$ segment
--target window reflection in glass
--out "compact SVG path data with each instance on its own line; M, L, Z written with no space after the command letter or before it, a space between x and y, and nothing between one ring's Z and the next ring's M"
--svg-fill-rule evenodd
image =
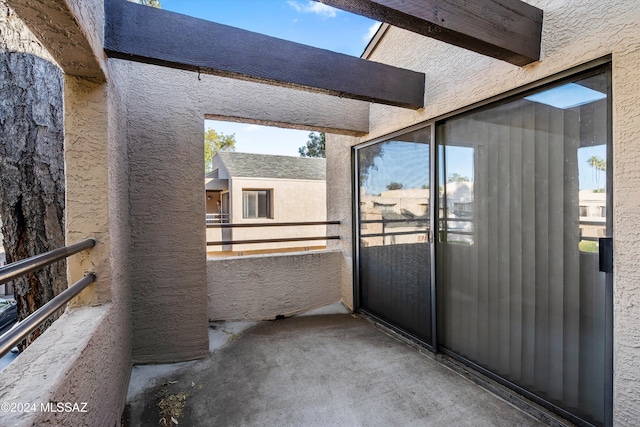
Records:
M606 236L606 145L590 139L578 149L579 189L580 217L580 240L579 247L582 252L590 252L595 253L599 252L598 239Z
M606 337L610 330L606 316L609 300L605 274L599 271L598 238L608 234L606 213L611 215L607 193L607 149L610 125L610 71L604 68L571 81L545 88L525 97L514 98L441 121L436 128L439 159L439 243L436 255L438 285L438 344L594 425L604 425L609 372ZM452 222L470 224L472 240L453 228Z
M429 224L429 144L408 142L407 139L415 139L415 132L396 140L385 142L358 150L360 189L361 244L366 247L393 244L426 243Z
M473 244L474 188L474 148L465 146L439 146L440 180L442 184L439 189L440 227L440 241Z
M424 128L386 141L357 149L358 171L359 230L358 269L360 308L400 328L427 343L431 343L431 278L429 234L430 220L430 152L431 128Z

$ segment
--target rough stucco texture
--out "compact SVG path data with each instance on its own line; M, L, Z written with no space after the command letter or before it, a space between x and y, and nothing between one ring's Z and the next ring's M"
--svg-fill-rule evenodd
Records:
M350 214L351 202L343 197L351 185L351 166L344 159L350 156L350 146L373 139L412 125L430 120L513 89L596 59L611 55L613 79L614 229L614 424L627 426L636 425L640 416L640 274L640 247L638 243L640 236L640 117L640 12L637 0L615 0L604 2L577 0L530 0L526 2L544 10L542 42L542 60L521 68L395 28L390 28L371 55L372 60L424 72L426 77L425 109L414 111L372 104L370 120L371 133L364 138L327 137L327 189L329 209L337 209L339 218ZM352 231L343 227L344 239L339 242L348 263L351 250L346 238ZM347 301L351 296L352 278L346 275L347 284L343 284L343 298Z
M181 88L175 87L175 94L159 88L153 74L141 74L124 61L110 60L109 65L118 75L117 79L120 84L127 84L127 128L128 150L130 249L133 325L133 359L135 363L168 363L204 357L208 354L206 303L205 233L203 188L204 164L202 160L203 129L202 114L191 104L179 101Z
M144 64L130 64L130 69L137 73L152 76L155 90L159 93L170 94L165 100L172 98L173 104L187 106L191 110L201 112L200 120L203 121L205 117L223 120L238 121L293 128L352 134L367 133L369 126L369 103L320 94L246 81L166 68Z
M88 238L96 239L96 246L92 249L69 259L67 263L69 283L73 283L83 277L86 272L95 272L97 277L96 282L80 294L73 304L79 305L101 303L109 301L111 297L111 266L109 262L110 237L109 232L109 213L107 183L107 163L108 155L106 138L107 133L107 84L93 83L81 78L65 75L65 128L66 230L66 239L69 244Z
M278 223L304 221L326 221L326 185L324 181L247 178L235 178L230 181L230 211L232 223ZM288 238L326 235L327 226L313 226L274 227L252 228L236 228L231 230L229 239L236 240ZM272 191L272 209L273 217L268 219L243 219L243 189L268 189ZM297 242L232 245L233 251L245 251L293 247L325 246L326 241L301 241ZM220 229L208 229L207 232L214 231L220 232Z
M623 52L614 55L613 89L614 109L614 252L614 415L617 425L636 425L640 419L640 248L640 165L640 93L640 73L638 67L640 63L640 42L636 38L635 43L628 52Z
M279 315L288 316L340 301L340 280L342 273L342 256L340 252L332 251L240 257L207 260L208 278L208 315L210 320L273 320Z
M96 272L98 280L83 292L57 321L7 368L0 375L0 401L41 403L56 402L87 403L87 413L42 413L2 414L0 425L112 426L119 424L131 368L131 322L127 271L128 240L119 238L128 234L128 223L122 213L128 211L128 185L122 185L126 172L126 156L122 155L122 132L118 132L116 115L124 110L115 87L104 84L65 75L65 159L66 199L66 240L70 243L88 237L97 238L96 248L72 256L67 262L69 281L73 282L89 271ZM26 29L19 36L32 53L47 57L41 46ZM112 174L118 185L108 185L108 174ZM77 305L101 304L94 307Z
M56 323L66 335L53 341L55 348L39 348L42 352L71 360L65 366L55 364L57 370L65 374L47 399L55 401L88 401L95 408L86 415L41 415L42 420L56 425L112 426L122 412L132 364L132 329L128 258L129 244L127 159L124 129L120 124L125 110L121 92L114 84L95 83L71 76L65 76L66 143L67 215L67 242L74 242L90 236L98 241L95 247L69 258L67 265L70 282L78 280L88 271L96 272L97 280L73 301L70 306L101 304L104 312L90 311L82 307L70 308L72 317L65 322L76 322L69 325L61 324L62 318ZM50 359L40 357L31 367L46 362L46 369L50 369ZM87 323L83 313L92 313L98 317ZM86 340L84 347L81 340L84 336ZM94 326L85 331L89 324Z
M342 302L349 308L353 310L354 306L353 295L353 258L352 254L353 242L352 232L353 218L352 212L351 169L351 146L357 142L355 138L346 136L328 135L326 152L327 160L326 166L327 186L327 217L332 220L339 220L340 224L337 228L341 239L328 241L327 248L341 251L343 255L342 264L343 262L341 286Z
M205 208L203 185L204 170L202 144L204 131L204 118L208 116L242 118L271 123L285 123L294 127L355 129L359 131L368 127L366 104L314 94L195 73L118 60L109 60L109 65L119 71L118 83L126 86L130 221L131 231L130 251L134 335L133 356L135 363L162 363L201 357L208 355L207 332L207 287Z
M46 425L65 426L110 427L119 423L123 406L122 401L127 387L131 368L129 356L125 353L129 344L127 334L113 333L121 328L117 311L121 309L112 303L97 307L81 307L70 309L3 371L0 377L0 402L34 403L39 411L17 413L5 412L0 419L0 426L39 426ZM87 403L85 412L52 412L40 411L40 405L50 402Z
M102 47L103 21L103 2L99 0L54 0L35 2L24 0L6 0L46 47L66 74L90 78L97 80L104 80L104 75L97 58L103 58Z

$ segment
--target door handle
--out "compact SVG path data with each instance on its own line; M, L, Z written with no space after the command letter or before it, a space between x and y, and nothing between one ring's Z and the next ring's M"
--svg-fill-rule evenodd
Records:
M613 272L613 238L599 238L599 270L602 272L609 273Z

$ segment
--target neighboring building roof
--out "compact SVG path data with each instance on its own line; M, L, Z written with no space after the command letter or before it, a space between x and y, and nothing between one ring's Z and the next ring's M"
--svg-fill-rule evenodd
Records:
M216 154L228 170L231 177L244 177L289 179L310 180L326 180L326 159L322 158L311 158L287 156L257 154L233 152L219 152Z

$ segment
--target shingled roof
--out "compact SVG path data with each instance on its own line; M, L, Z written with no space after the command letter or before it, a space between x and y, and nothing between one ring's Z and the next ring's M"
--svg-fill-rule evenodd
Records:
M326 160L323 158L310 158L274 155L257 154L233 152L219 152L217 154L228 170L231 177L277 178L282 179L317 180L326 180Z

